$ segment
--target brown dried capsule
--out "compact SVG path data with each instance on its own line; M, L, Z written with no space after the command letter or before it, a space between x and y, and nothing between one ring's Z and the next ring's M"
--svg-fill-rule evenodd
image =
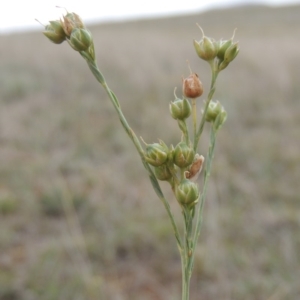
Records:
M193 162L189 170L185 172L185 174L186 178L191 180L194 181L198 178L198 176L200 173L202 169L204 162L204 158L202 155L196 154Z
M85 27L82 20L81 19L76 13L67 13L67 15L65 16L63 16L63 20L60 20L61 25L67 37L70 37L73 30L73 29L78 28L85 28Z
M203 87L201 82L197 74L195 73L191 73L187 78L183 79L183 95L189 98L195 98L200 97L203 93Z

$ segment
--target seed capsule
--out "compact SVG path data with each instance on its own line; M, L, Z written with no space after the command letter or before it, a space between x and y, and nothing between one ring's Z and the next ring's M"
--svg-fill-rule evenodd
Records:
M224 57L224 61L229 62L233 61L235 57L236 57L239 52L238 42L237 42L233 44L230 47L229 46L225 52Z
M188 171L186 173L186 178L194 181L197 180L198 176L200 173L202 169L204 162L204 158L202 155L196 154L192 164Z
M195 39L194 42L194 47L199 57L204 60L209 61L213 60L217 55L218 51L218 44L212 39L204 36L198 43Z
M188 100L186 98L182 99L184 100L176 98L175 101L170 103L170 111L171 115L174 119L183 120L189 117L191 113L191 106Z
M176 198L181 205L186 206L191 208L191 207L195 206L198 201L199 195L200 194L198 188L197 184L194 183L187 179L183 179L180 183L176 188L175 190L175 194Z
M197 74L195 73L191 73L187 78L183 79L183 95L189 98L195 98L200 97L203 93L203 87L201 82Z
M88 49L92 43L92 37L89 31L85 29L79 28L74 28L72 32L69 41L68 39L69 43L74 50L79 51L84 51Z
M66 38L66 35L60 22L61 21L50 21L50 24L45 27L45 31L43 33L47 38L53 42L53 43L58 44L62 43Z
M232 40L229 40L225 41L220 41L220 44L219 49L217 55L217 56L220 60L221 61L225 60L224 59L224 56L226 51L232 44Z
M205 116L205 120L208 122L212 122L214 125L215 129L218 129L223 125L227 118L227 113L224 108L219 101L211 101L209 104L206 115Z
M168 153L169 151L167 146L161 142L162 143L155 143L147 145L146 150L145 160L150 164L153 166L157 167L162 165L167 161L168 157Z
M184 142L180 142L175 148L174 152L173 161L178 167L183 168L187 167L188 166L192 163L194 159L195 153L192 147L190 147Z
M75 13L67 13L67 15L65 16L63 16L63 20L60 21L61 24L65 33L68 37L70 37L73 30L73 29L78 28L85 28L84 24L80 17Z
M172 178L172 175L169 169L166 164L164 164L160 166L154 168L154 171L156 178L162 181L166 181Z
M205 118L206 121L209 122L214 122L218 115L218 114L222 112L223 108L220 102L218 101L211 101L209 104Z

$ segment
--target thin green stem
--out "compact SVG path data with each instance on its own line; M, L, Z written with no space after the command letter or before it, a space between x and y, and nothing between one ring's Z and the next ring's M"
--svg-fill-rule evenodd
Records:
M184 279L183 283L182 296L182 300L189 300L189 296L190 282L187 269L186 270L186 266L183 274L183 281Z
M192 272L192 268L190 267L192 264L193 252L193 248L194 248L192 236L193 230L193 209L188 208L184 208L183 210L184 220L184 252L181 258L184 263L184 267L182 275L183 280L182 283L183 283L182 290L182 299L185 300L189 300L190 279L191 277Z
M204 182L203 191L200 198L200 204L199 211L197 216L196 227L194 238L194 243L196 243L198 239L200 233L202 221L202 217L203 209L207 191L208 183L210 175L212 162L214 154L215 145L216 137L216 132L212 126L210 137L210 144L208 153L208 157L206 161L206 165L204 175Z
M171 211L170 205L164 196L159 184L151 168L145 159L143 149L137 137L134 132L130 127L124 115L123 114L118 100L114 93L110 89L107 84L104 77L98 68L96 62L91 59L90 55L85 52L79 52L84 58L88 64L89 67L95 77L103 87L107 93L112 103L118 114L120 121L124 128L126 132L134 144L139 154L143 164L148 173L151 183L157 195L162 202L169 216L174 232L177 243L179 249L182 249L182 244L180 236L177 225L176 225L174 217Z
M180 250L181 261L182 273L182 300L185 300L186 294L186 275L185 277L186 271L185 256L185 252L183 248L181 252Z
M210 176L211 169L215 146L216 139L216 135L217 131L215 130L213 126L212 125L210 136L210 144L208 153L208 157L206 161L206 165L204 175L204 184L202 193L200 197L200 205L198 209L196 224L195 232L194 233L193 242L194 248L198 241L201 229L203 218L203 212L204 204L207 192L208 183ZM190 263L188 267L191 273L193 267L194 257L195 251L193 251L192 256Z
M205 118L209 105L210 102L214 94L215 90L215 86L217 77L219 73L215 61L210 61L211 71L212 73L210 90L206 102L205 100L205 105L202 116L197 133L196 133L194 141L194 151L196 152L201 135L203 131L205 122Z
M187 218L185 210L183 208L184 224L184 244L183 253L181 253L181 259L183 263L182 276L182 300L189 300L189 285L187 264L188 260L188 254L187 235Z
M196 99L192 99L191 102L192 100L192 111L193 127L193 134L194 140L196 139L197 131L197 112L196 103Z
M203 191L200 197L200 205L197 214L196 227L193 233L193 212L189 209L184 210L183 213L185 222L183 240L182 240L169 204L164 196L159 184L151 168L145 159L144 151L139 140L131 128L122 112L120 104L116 96L109 87L106 82L104 77L98 68L96 63L87 52L81 52L80 54L84 57L90 69L95 77L105 90L118 114L120 121L126 132L134 144L139 154L143 164L148 173L152 185L157 195L162 202L170 218L181 257L182 271L182 300L189 300L190 279L191 277L193 267L195 251L195 246L199 237L202 223L202 215L210 173L214 150L216 130L212 126L209 151L205 170ZM212 78L210 91L205 106L201 121L197 131L197 125L196 104L195 99L192 99L192 110L194 137L194 149L196 150L204 127L205 119L205 115L215 90L215 84L218 73L213 63L211 63L212 73ZM189 144L189 134L185 120L178 123L185 140Z
M189 134L186 122L185 120L179 120L178 118L178 123L179 127L182 132L184 138L187 145L189 145L190 141L189 136Z

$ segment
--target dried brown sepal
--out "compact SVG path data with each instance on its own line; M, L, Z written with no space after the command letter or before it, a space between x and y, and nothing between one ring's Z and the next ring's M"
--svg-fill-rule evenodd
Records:
M201 82L197 74L195 73L191 73L187 78L183 79L183 93L185 97L190 98L195 98L200 97L203 93L203 87Z
M65 33L69 38L72 32L74 28L85 28L84 24L80 17L75 13L67 13L67 15L65 16L63 16L63 20L60 20L61 24Z

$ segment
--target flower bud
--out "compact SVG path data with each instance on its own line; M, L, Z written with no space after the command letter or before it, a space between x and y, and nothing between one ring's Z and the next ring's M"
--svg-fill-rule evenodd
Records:
M50 24L45 27L45 31L43 33L46 37L52 41L53 43L58 44L62 43L66 38L66 35L60 22L61 21L50 21Z
M194 42L194 47L196 51L196 52L201 59L208 61L212 60L217 56L218 50L218 44L212 39L205 36L203 36L202 41L201 39L198 43L195 39Z
M189 147L185 142L181 142L175 147L174 151L173 160L174 164L181 168L184 168L188 166L192 163L194 159L195 153L192 147Z
M168 156L168 147L162 142L158 143L155 143L147 145L146 149L145 160L150 164L153 166L160 166L164 164L167 160Z
M67 15L65 16L63 16L63 20L60 21L64 31L67 36L70 37L73 30L73 29L78 28L85 28L85 27L82 20L81 19L76 13L67 13Z
M165 164L163 164L163 165L155 167L154 170L154 171L156 178L162 181L167 181L172 178L172 175L167 165Z
M179 203L184 206L193 207L198 201L198 200L200 193L197 184L187 179L183 179L180 183L175 189L175 196Z
M176 98L175 101L170 103L170 107L169 105L171 115L174 119L183 120L189 117L191 113L191 106L188 100L186 98L182 99L184 100Z
M79 51L84 51L88 49L92 43L92 37L89 31L85 29L79 28L74 28L72 32L69 40L68 40L70 45L74 50Z
M183 79L183 95L189 98L195 98L200 97L203 93L203 89L201 81L200 82L198 75L195 73L191 73L188 78Z

